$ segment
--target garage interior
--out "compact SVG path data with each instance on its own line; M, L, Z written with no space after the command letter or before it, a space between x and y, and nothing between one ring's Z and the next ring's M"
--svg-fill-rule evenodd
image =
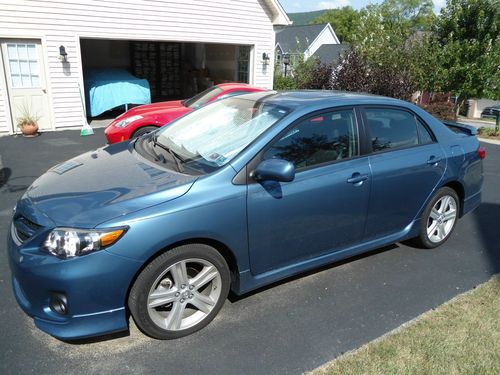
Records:
M151 102L183 99L188 98L216 84L227 82L249 82L249 68L251 46L224 44L172 42L156 41L81 39L80 44L84 77L89 70L123 69L134 76L148 81L151 94ZM115 116L116 110L111 113L103 113L105 117Z

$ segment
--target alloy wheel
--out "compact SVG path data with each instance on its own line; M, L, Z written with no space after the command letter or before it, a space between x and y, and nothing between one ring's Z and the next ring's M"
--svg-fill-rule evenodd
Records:
M222 281L221 276L215 265L205 259L192 258L176 262L159 275L153 284L149 292L147 302L147 311L150 318L158 327L171 331L185 330L203 321L215 307L220 297Z
M457 203L454 197L449 195L445 195L438 199L432 208L427 221L427 235L430 241L434 243L438 243L444 240L451 232L453 230L454 224L457 218Z

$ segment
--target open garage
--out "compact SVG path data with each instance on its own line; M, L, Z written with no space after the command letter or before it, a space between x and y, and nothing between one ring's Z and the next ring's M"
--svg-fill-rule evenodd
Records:
M164 41L111 40L107 39L81 39L80 41L87 113L89 117L99 116L116 104L127 106L167 100L188 98L216 84L228 82L236 82L249 83L250 61L252 46L244 45L206 43L192 43ZM104 81L108 84L108 91L98 92L95 88ZM129 88L123 92L121 84L126 77L128 77ZM146 90L146 95L135 95L136 86L140 90ZM107 100L108 107L99 104ZM113 79L119 83L113 88ZM109 98L116 98L117 102L111 102ZM88 93L93 89L93 96Z
M132 0L78 1L57 0L43 3L33 14L33 5L22 1L2 6L2 14L6 17L0 27L0 133L8 134L17 133L16 119L20 117L21 104L38 117L41 131L80 127L91 117L104 113L109 104L106 95L101 96L104 101L94 112L88 96L92 85L106 80L122 81L129 85L120 91L121 106L173 99L187 98L214 84L228 81L245 82L265 88L272 88L275 35L274 27L290 24L289 19L277 0L214 1L146 0L139 2ZM132 85L136 85L139 90L133 95Z

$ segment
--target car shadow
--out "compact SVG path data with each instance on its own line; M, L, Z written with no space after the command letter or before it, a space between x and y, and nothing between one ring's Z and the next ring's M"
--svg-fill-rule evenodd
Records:
M500 272L500 221L499 223L500 215L500 204L488 203L483 203L472 213L477 224L479 234L481 237L481 242L488 257L492 273L496 273Z
M372 250L365 253L361 254L319 267L317 267L309 271L302 272L296 275L292 276L286 278L264 286L241 295L237 295L231 291L228 297L229 303L234 303L254 295L273 288L280 285L312 275L331 269L338 267L351 262L369 257L395 249L400 247L396 244L386 246Z
M130 336L130 330L126 330L118 332L94 337L84 338L73 340L57 339L67 344L78 346L79 345L84 345L91 344L113 340Z
M0 189L7 183L12 173L11 169L9 168L1 168L0 171Z

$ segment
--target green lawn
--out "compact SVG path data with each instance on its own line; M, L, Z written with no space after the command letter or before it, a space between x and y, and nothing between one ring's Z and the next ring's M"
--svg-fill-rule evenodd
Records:
M434 310L424 314L413 321L380 338L338 358L313 372L314 375L327 374L368 374L372 375L407 374L482 374L500 374L500 276L496 276L486 283L471 291L461 295Z

